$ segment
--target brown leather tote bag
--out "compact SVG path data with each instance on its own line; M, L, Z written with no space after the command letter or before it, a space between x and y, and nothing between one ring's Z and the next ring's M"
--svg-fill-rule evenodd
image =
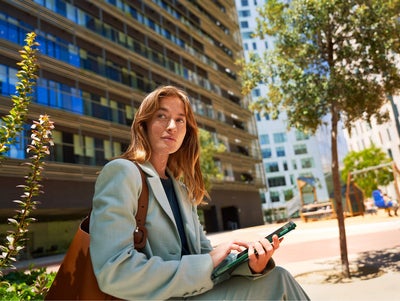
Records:
M53 282L48 292L45 297L45 300L116 300L117 298L106 294L100 290L93 269L89 250L90 240L89 227L90 213L81 223L73 239ZM141 250L146 245L147 234L145 226L148 204L148 188L144 173L138 165L142 178L142 191L138 201L138 211L136 217L137 227L133 234L134 245L137 250Z

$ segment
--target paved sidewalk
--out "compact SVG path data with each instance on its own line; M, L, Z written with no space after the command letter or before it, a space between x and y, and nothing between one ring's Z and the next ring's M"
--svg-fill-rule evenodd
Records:
M393 269L387 269L383 275L369 280L356 279L350 283L321 284L316 281L312 282L304 281L303 273L311 273L326 270L340 269L340 252L338 236L338 227L336 219L311 222L305 223L299 220L295 220L297 226L295 230L286 235L281 248L275 253L274 258L277 264L285 268L295 276L312 299L318 301L339 300L343 301L352 300L400 300L400 217L389 217L382 210L376 215L369 215L347 218L345 220L348 254L350 264L356 262L368 252L375 254L387 249L392 251L382 264L383 265L390 265ZM232 239L257 240L278 228L282 224L269 224L261 226L241 229L208 235L213 245ZM46 266L51 271L56 271L64 255L58 255L49 257L38 258L32 261L18 262L17 267L26 267L33 263L35 267ZM367 260L379 260L379 257L368 257Z
M273 255L277 264L285 268L293 274L309 295L311 299L319 301L338 300L344 301L351 300L400 300L400 217L389 217L382 211L375 215L369 215L346 218L345 223L348 252L350 265L359 264L366 260L377 260L382 253L387 254L385 261L377 263L386 272L382 275L368 280L354 279L348 283L322 284L322 279L318 279L318 271L340 270L340 252L338 226L336 219L311 222L305 223L299 220L295 221L297 225L296 230L287 234L279 250ZM223 233L209 234L210 241L215 245L227 239L242 238L249 240L256 240L278 228L280 224L267 225L243 229ZM312 276L310 277L302 277L305 273Z

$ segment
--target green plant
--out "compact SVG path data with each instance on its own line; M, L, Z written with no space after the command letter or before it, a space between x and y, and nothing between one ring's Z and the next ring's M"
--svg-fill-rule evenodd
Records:
M371 196L373 190L378 189L379 186L385 186L394 180L391 163L393 161L389 157L386 152L374 145L358 152L354 151L349 152L343 160L344 166L341 175L343 182L347 181L348 174L352 173L352 179L364 192L367 197Z
M223 177L215 163L214 158L215 154L223 152L227 149L222 143L217 144L213 141L210 133L206 130L200 129L199 134L200 143L201 147L200 158L200 163L202 172L204 179L205 185L207 190L210 191L212 186L212 178L217 180Z
M0 164L4 158L4 153L9 150L9 146L15 143L17 136L22 130L27 118L28 110L28 106L31 102L33 89L36 84L37 75L36 74L38 70L37 57L37 47L39 44L35 41L36 33L28 33L25 40L26 44L19 52L21 56L22 60L17 64L20 68L16 75L19 80L16 85L16 95L11 95L13 105L8 115L2 117L2 121L0 129Z
M41 268L39 269L31 269L27 272L19 271L13 272L6 275L1 279L0 292L0 300L43 300L45 293L49 288L54 279L56 274L55 272L47 273L45 268Z
M27 148L27 152L31 155L31 162L24 163L29 166L30 170L29 174L25 178L25 185L19 185L23 190L23 194L19 197L22 199L13 201L18 204L20 208L17 212L17 216L7 219L11 225L15 226L16 230L8 233L5 246L0 246L2 253L0 257L0 268L11 267L11 262L15 261L18 254L25 246L25 238L29 225L34 219L29 217L31 212L36 208L37 202L34 198L38 196L41 192L42 185L40 184L41 178L41 173L44 164L43 159L49 152L49 147L53 142L51 136L51 132L54 127L53 123L47 115L41 115L38 121L33 121L31 137L32 139L30 144Z
M12 263L16 261L18 255L25 247L26 236L30 223L36 220L30 217L38 202L36 198L42 192L41 175L44 164L43 160L49 153L49 146L53 144L51 135L54 125L48 115L40 115L38 121L33 121L31 128L31 142L27 147L27 151L30 156L30 162L25 163L28 167L28 173L25 177L25 184L17 186L23 190L19 200L13 201L19 205L16 216L7 220L16 229L8 231L4 245L0 245L0 275L1 279L0 286L0 300L26 300L43 298L54 277L46 273L44 269L30 270L27 274L19 272L10 273L3 277L3 269L13 268ZM18 64L21 68L17 74L16 95L12 96L13 105L10 110L10 114L3 117L0 132L0 163L4 158L4 153L8 150L10 145L14 144L22 131L28 115L28 106L31 101L33 89L36 84L38 66L36 55L36 49L35 34L30 32L25 40L26 44L20 52L22 59Z

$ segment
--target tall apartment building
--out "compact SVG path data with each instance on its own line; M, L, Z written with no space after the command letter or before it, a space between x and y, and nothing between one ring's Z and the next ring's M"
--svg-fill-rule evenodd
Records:
M48 113L55 123L54 139L55 143L44 173L44 193L40 198L41 203L35 213L39 220L37 227L43 222L53 223L51 227L43 225L40 231L59 236L64 232L74 232L74 228L62 228L60 220L77 220L89 211L97 173L108 160L120 154L129 144L130 128L135 112L145 95L158 86L167 84L179 86L190 95L199 126L211 133L214 140L226 145L226 152L214 156L224 177L223 181L215 181L211 192L212 202L201 210L207 232L225 230L232 226L245 227L263 224L260 189L265 188L265 183L254 115L248 109L248 98L242 97L235 60L243 55L240 34L234 0L203 1L187 0L156 0L152 1L128 0L0 0L0 115L7 114L11 104L10 95L15 93L18 52L28 32L36 31L39 50L40 71L33 102L30 106L29 119L35 119L42 113ZM21 184L26 169L21 164L26 158L25 148L29 138L29 127L25 128L22 139L8 153L9 158L0 168L0 214L3 224L13 211L13 201L19 194L16 185ZM35 237L33 248L45 247L48 240L40 242Z
M288 218L299 209L300 203L298 198L299 192L296 180L301 177L314 178L317 197L315 201L312 191L312 187L305 187L304 202L308 203L316 201L328 201L329 197L325 178L323 162L329 162L329 155L321 152L320 143L321 137L308 135L293 129L287 130L287 125L285 121L286 116L283 112L277 120L272 120L268 115L264 116L256 114L257 125L268 189L265 193L263 205L266 220L279 220ZM257 7L262 6L265 1L249 0L236 0L240 28L246 57L249 52L257 52L261 54L274 45L270 36L263 40L251 36L256 27ZM252 91L252 98L255 99L262 95L266 95L267 87L260 85ZM324 145L330 145L330 136L324 135Z
M382 111L389 111L390 120L387 123L379 124L374 119L369 123L363 121L359 121L354 124L351 129L351 132L345 130L345 137L350 151L360 151L373 145L380 148L387 153L388 157L391 158L398 168L400 168L400 120L399 116L400 102L400 96L396 95L397 96L389 97L389 101L382 107ZM396 190L393 183L387 187L383 188L387 194L393 197L400 198L400 195L396 195Z

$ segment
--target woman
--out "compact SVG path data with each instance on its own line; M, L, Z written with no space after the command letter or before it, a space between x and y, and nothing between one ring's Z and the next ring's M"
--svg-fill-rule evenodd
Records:
M307 295L289 273L282 269L274 266L272 255L279 246L280 240L275 236L272 245L265 239L255 243L249 243L239 240L220 245L213 249L203 231L198 219L196 206L207 196L200 169L198 131L196 121L187 96L183 91L171 86L164 86L150 93L143 101L135 117L131 130L131 143L128 149L121 157L106 164L100 174L96 183L90 225L91 240L90 247L94 271L101 290L110 295L123 299L154 299L187 298L208 300L215 299L308 299ZM140 252L133 248L132 234L136 226L135 215L142 184L140 172L132 161L138 162L146 176L149 189L149 202L146 224L148 239L145 248ZM249 260L234 270L230 279L221 282L221 279L211 279L212 270L232 252L239 251L245 248L249 248Z

